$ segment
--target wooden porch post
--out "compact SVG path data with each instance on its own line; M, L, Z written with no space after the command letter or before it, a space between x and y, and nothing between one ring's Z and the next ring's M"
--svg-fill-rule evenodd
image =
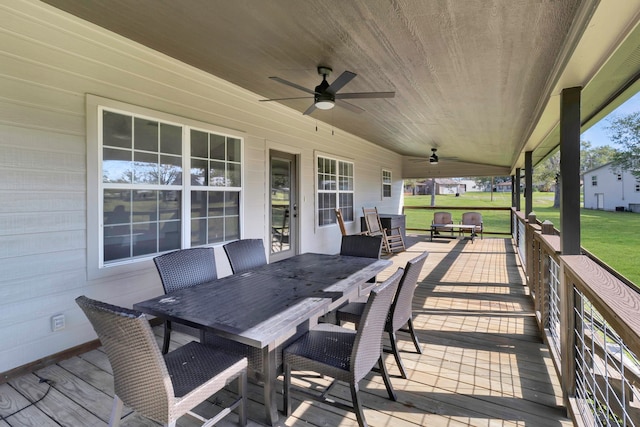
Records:
M532 176L533 172L532 157L532 152L528 150L525 154L525 216L527 217L533 211L532 202Z
M561 237L561 250L563 255L577 255L581 254L580 243L580 113L581 87L563 89L561 96L560 125L560 153L561 157L560 172L561 195L560 202L560 224L562 228Z
M566 255L579 255L581 251L580 246L580 117L581 87L565 88L561 94L560 125L560 183L561 187L560 210L560 224L562 228L560 242L561 254ZM565 404L569 411L570 400L575 396L576 388L576 371L575 330L577 320L575 315L576 297L574 290L574 282L561 262L560 312L561 334L561 379Z
M516 184L514 189L515 191L515 203L514 205L516 209L516 211L520 211L521 209L521 200L520 202L521 196L521 170L520 168L516 168Z

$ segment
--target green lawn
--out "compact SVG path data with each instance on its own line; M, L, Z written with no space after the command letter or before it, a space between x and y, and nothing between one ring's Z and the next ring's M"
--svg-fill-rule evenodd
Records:
M627 212L610 212L582 209L581 214L581 245L634 283L640 284L640 269L636 260L640 247L640 234L635 232L640 230L640 215ZM491 193L481 192L468 192L458 197L451 195L436 195L436 207L511 207L511 193L493 193L493 201ZM539 221L550 220L556 228L561 229L559 210L553 208L553 193L534 192L533 197L533 209ZM491 232L510 233L510 217L508 211L490 211L478 209L482 214L485 230ZM419 211L405 210L407 228L429 228L434 212L430 210ZM405 206L430 206L431 196L405 196ZM451 210L455 222L459 222L462 214L465 210ZM524 210L524 199L520 205Z

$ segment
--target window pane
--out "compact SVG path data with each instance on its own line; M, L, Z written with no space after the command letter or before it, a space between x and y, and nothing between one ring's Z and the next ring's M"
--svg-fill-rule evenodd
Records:
M208 212L208 217L219 217L224 216L224 192L213 191L208 193L209 197Z
M208 221L208 243L213 243L220 242L224 241L224 218L220 217L221 218L210 218Z
M181 191L159 191L159 206L160 220L181 219Z
M241 162L241 143L240 139L232 138L228 137L227 140L227 160L235 162Z
M210 182L209 186L217 186L222 187L226 186L225 171L225 163L218 161L211 161L210 164L209 174Z
M229 163L227 165L227 177L226 186L237 187L241 187L241 167L239 164Z
M181 164L182 160L180 157L172 156L161 155L161 159L160 170L159 175L160 185L182 185L182 168Z
M159 174L158 155L148 153L134 152L134 172L133 177L136 184L144 183L151 184L159 184Z
M158 126L158 122L146 120L148 119L135 118L134 123L134 148L137 150L142 150L154 152L158 152L158 135L159 131Z
M114 147L128 148L132 148L132 117L107 111L103 111L103 145Z
M191 156L193 157L208 158L208 134L200 131L192 130L191 133Z
M225 240L228 241L232 240L236 240L240 238L240 234L238 217L225 217Z
M207 192L203 191L191 191L191 216L194 218L205 218L207 215Z
M103 148L103 161L102 165L103 173L103 182L108 183L132 183L132 169L133 171L132 154L130 150L118 150L107 148Z
M205 160L198 160L192 159L191 166L191 185L196 186L207 186L209 182L207 178L208 162Z
M153 222L154 223L142 223L133 225L133 256L139 256L158 252L157 235L157 223Z
M240 192L225 192L225 216L239 216L239 202Z
M133 223L139 223L144 222L157 221L157 191L151 190L134 190L133 194L132 211Z
M220 135L210 134L210 153L209 155L210 159L222 160L223 162L225 159L225 137Z
M165 221L160 223L159 244L159 251L162 252L172 250L180 249L181 245L181 232L180 221L175 220L173 221Z
M181 155L182 153L182 127L162 123L160 127L160 152L170 154Z
M196 219L191 221L191 246L198 246L207 244L206 238L207 228L207 219Z
M103 250L103 258L105 262L128 258L131 257L131 225L127 224L122 226L106 226L103 228L104 232L103 239L104 239Z

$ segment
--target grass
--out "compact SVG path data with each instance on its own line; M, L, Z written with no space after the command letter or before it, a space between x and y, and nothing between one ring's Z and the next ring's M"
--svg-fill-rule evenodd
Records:
M612 212L582 209L580 218L581 236L581 245L631 281L640 285L640 271L635 260L640 243L640 234L635 231L640 229L640 215L628 212ZM458 197L451 195L436 195L436 206L458 208L463 210L451 210L455 222L459 222L465 207L481 208L486 207L511 207L511 193L493 193L493 200L490 192L468 192ZM559 209L553 208L553 193L534 192L533 197L533 209L539 221L550 220L556 228L561 229ZM510 233L510 211L494 211L478 209L482 214L485 232ZM407 228L429 228L433 215L433 210L405 210ZM405 206L430 206L431 196L405 196ZM524 199L520 204L524 210Z

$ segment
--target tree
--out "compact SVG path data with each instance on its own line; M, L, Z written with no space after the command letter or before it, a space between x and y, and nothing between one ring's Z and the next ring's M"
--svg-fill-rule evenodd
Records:
M638 166L640 163L640 112L635 112L624 116L617 117L611 120L610 124L607 128L611 141L615 144L621 146L614 156L613 160L614 164L624 170L630 171L636 178L640 179L640 170Z

